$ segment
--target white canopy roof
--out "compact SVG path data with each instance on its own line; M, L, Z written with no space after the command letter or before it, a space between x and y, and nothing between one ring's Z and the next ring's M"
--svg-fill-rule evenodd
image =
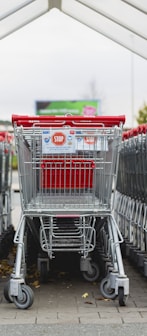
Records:
M4 0L6 1L0 0L0 39L5 37L49 11L55 8L75 19L96 31L135 53L144 58L147 59L147 0Z

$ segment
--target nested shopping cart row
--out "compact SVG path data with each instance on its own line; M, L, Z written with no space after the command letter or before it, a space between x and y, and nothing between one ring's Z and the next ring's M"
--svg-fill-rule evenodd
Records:
M129 280L125 274L120 249L120 244L123 239L113 215L112 189L115 185L117 175L119 152L123 125L125 120L124 116L112 117L54 116L14 116L12 118L14 130L18 163L19 181L22 213L15 236L14 241L17 245L16 260L13 273L10 280L6 285L4 292L6 299L15 303L18 308L25 309L31 306L33 302L33 293L30 287L25 284L26 258L29 253L28 245L35 240L37 247L37 265L42 278L47 279L51 266L51 262L59 252L78 253L80 260L80 269L85 279L89 281L96 281L99 277L103 278L100 285L101 292L105 297L114 299L118 296L120 305L125 305L129 292Z
M5 132L0 132L0 258L2 258L6 257L11 245L12 245L13 239L13 229L11 219L11 193L12 171L12 135L7 132L3 131Z
M117 198L115 214L118 222L122 233L125 239L125 252L134 264L138 266L145 276L147 276L147 125L141 125L136 128L124 133L123 138L122 146L120 154L120 161L118 178L117 185Z

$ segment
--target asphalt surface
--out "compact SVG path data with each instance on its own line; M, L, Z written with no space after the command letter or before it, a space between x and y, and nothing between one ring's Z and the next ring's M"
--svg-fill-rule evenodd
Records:
M111 325L92 325L94 324L80 325L76 326L75 324L61 325L43 325L45 324L35 326L33 325L23 325L23 324L15 326L10 325L0 326L0 334L4 336L30 336L28 335L35 336L48 336L46 335L53 336L91 336L89 335L96 336L122 336L126 335L133 336L147 336L147 324L138 324L134 323L133 325L125 325L121 326Z

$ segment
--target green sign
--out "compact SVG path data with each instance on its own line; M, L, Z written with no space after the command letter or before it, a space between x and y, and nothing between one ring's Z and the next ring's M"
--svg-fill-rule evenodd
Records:
M36 114L39 115L81 115L90 116L99 115L100 113L100 101L98 100L83 100L79 101L36 101Z

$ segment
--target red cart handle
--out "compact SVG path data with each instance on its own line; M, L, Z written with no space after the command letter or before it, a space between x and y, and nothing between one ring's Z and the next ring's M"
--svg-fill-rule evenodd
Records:
M139 135L140 134L146 134L147 132L147 124L142 124L140 125L135 128L133 128L125 132L124 133L123 131L122 140L127 140L127 139L135 137Z
M0 142L5 142L9 143L12 142L13 138L13 135L11 134L7 131L1 131L0 134Z
M87 127L102 127L102 125L106 127L109 127L118 126L125 123L125 115L115 116L73 116L69 115L65 116L28 116L12 115L12 124L18 126L30 127L35 126L44 127L45 125L50 126L55 126L57 127L63 125L67 125L72 127L76 125L76 127L82 127L80 126Z

